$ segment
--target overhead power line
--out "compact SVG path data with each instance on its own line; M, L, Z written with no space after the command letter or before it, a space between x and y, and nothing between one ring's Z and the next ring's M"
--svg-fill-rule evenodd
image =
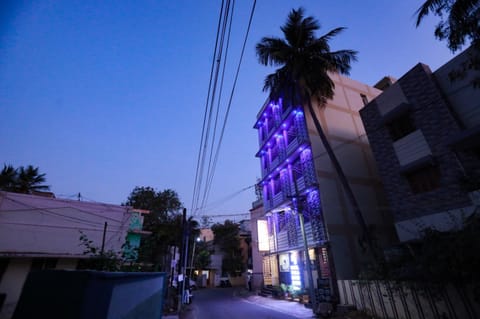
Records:
M234 0L222 1L217 31L216 40L214 51L214 59L210 75L210 81L208 90L203 122L200 147L198 155L191 209L191 214L196 215L207 206L208 199L213 182L223 139L239 74L240 69L256 5L256 0L253 3L247 28L233 84L227 105L220 134L218 134L218 127L221 101L227 65L227 58L231 32L233 22ZM213 114L215 114L215 118L212 129L212 122ZM218 78L221 71L221 79ZM215 110L215 101L217 106ZM205 176L205 168L207 172ZM207 156L207 149L209 152Z

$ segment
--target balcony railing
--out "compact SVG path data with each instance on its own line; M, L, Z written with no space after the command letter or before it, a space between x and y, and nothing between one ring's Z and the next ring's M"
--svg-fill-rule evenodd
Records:
M296 137L292 140L291 140L287 147L287 154L291 154L292 153L299 147L300 143L299 139Z
M303 176L301 176L297 178L296 181L294 181L294 185L292 185L291 190L291 194L293 195L297 192L299 192L305 189L306 187L305 177ZM296 190L295 188L295 184L296 182Z
M268 199L264 198L264 208L265 212L266 212L272 209L273 208L272 203L272 199Z
M275 207L276 207L282 203L284 200L285 202L286 197L283 191L280 191L280 192L274 195L273 198L272 206Z

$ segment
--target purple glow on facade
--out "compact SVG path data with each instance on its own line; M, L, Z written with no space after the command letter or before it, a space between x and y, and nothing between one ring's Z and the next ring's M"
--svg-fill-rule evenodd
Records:
M310 148L306 148L303 150L302 150L303 148L299 149L302 151L302 156L307 157L309 157L311 155L311 151Z

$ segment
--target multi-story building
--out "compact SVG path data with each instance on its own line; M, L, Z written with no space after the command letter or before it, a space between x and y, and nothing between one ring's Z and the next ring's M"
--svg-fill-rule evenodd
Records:
M312 262L313 283L321 300L329 300L336 287L335 280L356 278L362 263L366 261L366 255L359 244L362 240L362 230L349 205L335 171L323 147L310 115L302 105L290 105L280 100L267 100L259 112L254 127L258 130L259 149L256 155L260 160L262 177L260 182L263 192L263 209L267 227L268 249L263 252L263 280L266 285L285 284L300 288L308 287L304 248L299 221L299 212L303 215L309 255ZM322 108L315 107L315 111L348 179L369 227L376 230L375 235L379 242L394 240L394 233L386 206L380 181L377 175L373 158L358 111L382 91L337 74L331 74L335 87L334 97ZM265 240L258 237L258 242Z
M425 64L418 64L409 71L360 111L377 164L395 221L395 225L400 241L406 241L419 238L425 228L432 227L438 230L446 230L456 226L461 226L462 218L471 213L479 204L476 190L480 189L480 88L474 89L470 81L480 72L468 72L464 78L451 81L450 74L464 66L471 51L467 50L433 72Z

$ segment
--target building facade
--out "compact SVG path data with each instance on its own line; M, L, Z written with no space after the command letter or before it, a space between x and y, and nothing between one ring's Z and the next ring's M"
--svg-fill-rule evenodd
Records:
M480 89L474 89L470 82L478 73L468 72L465 78L451 81L450 76L451 72L459 69L467 61L470 51L466 50L434 72L426 65L419 63L389 87L360 111L371 145L394 218L397 233L400 240L405 241L419 238L425 228L432 227L438 230L447 230L461 225L463 218L472 213L478 203L476 190L480 189Z
M33 270L54 269L65 269L72 270L77 269L81 260L88 258L84 253L86 248L80 241L81 232L86 235L95 247L104 247L105 251L124 252L127 240L131 261L135 258L141 232L142 215L145 211L136 212L130 208L125 206L51 198L33 195L11 193L0 191L0 319L7 319L11 317L21 293L25 281L29 272Z
M362 231L349 205L335 171L325 151L309 114L302 105L289 105L280 100L268 100L259 111L254 128L258 129L259 149L256 156L260 159L262 178L259 184L262 188L264 218L267 228L268 250L263 251L263 284L279 285L283 284L300 289L308 288L305 251L299 214L303 216L314 286L319 300L330 300L335 293L336 279L351 279L356 277L362 264L367 261L360 244ZM382 91L337 74L331 74L335 87L334 97L322 108L314 106L316 114L338 158L362 210L367 224L373 229L379 242L394 240L389 213L386 207L382 187L376 172L374 162L358 111ZM259 243L265 239L258 238Z

